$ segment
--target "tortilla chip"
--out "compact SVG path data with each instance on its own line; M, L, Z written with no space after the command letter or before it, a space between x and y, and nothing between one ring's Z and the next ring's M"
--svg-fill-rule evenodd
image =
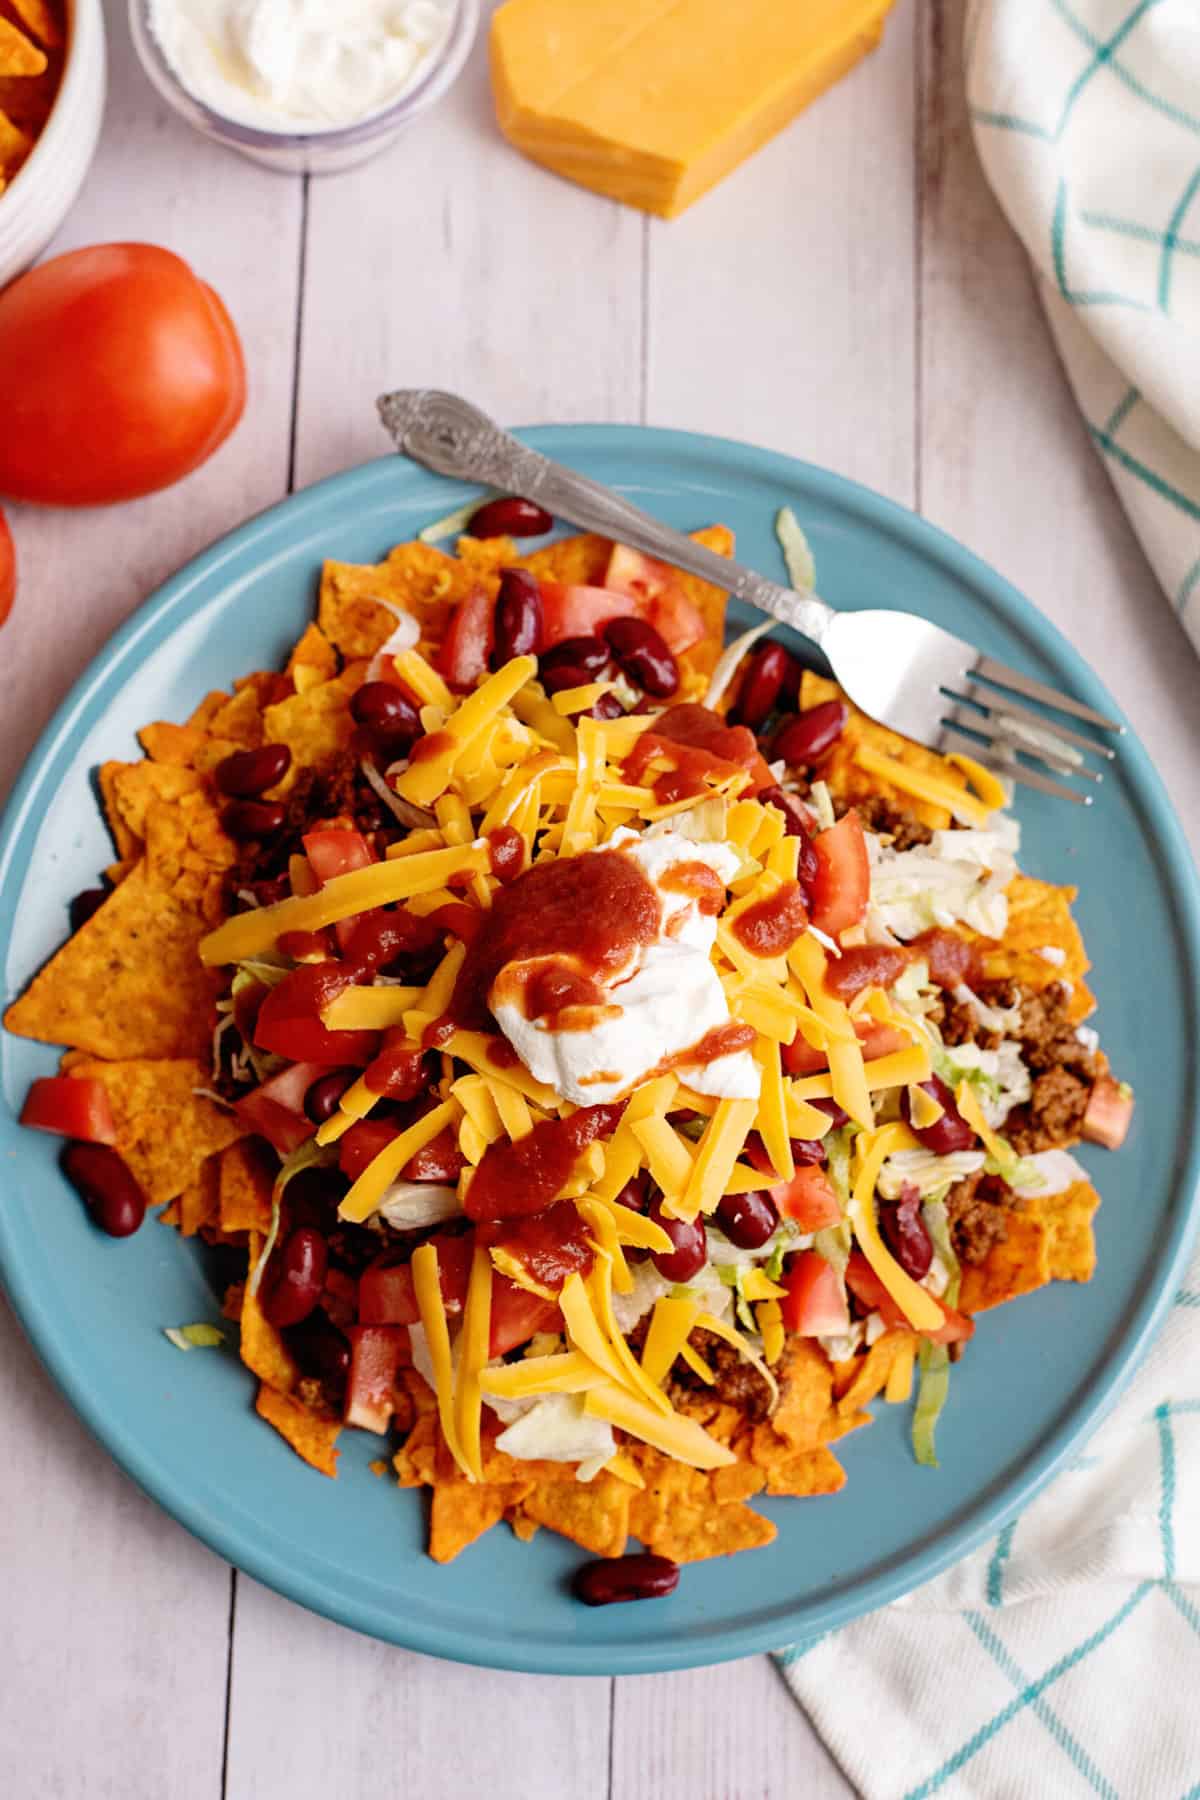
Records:
M1009 1211L1007 1215L1007 1238L993 1246L983 1263L963 1266L959 1303L960 1310L972 1315L1037 1289L1050 1281L1050 1233L1037 1217L1028 1212Z
M362 683L362 669L348 669L342 675L289 697L267 708L262 715L265 739L270 742L287 743L292 753L293 767L317 766L349 748L355 729L348 702L351 696Z
M529 1518L523 1514L518 1506L510 1511L506 1516L515 1535L523 1542L530 1542L540 1528L536 1521Z
M526 1516L564 1536L595 1555L613 1557L623 1553L629 1528L631 1502L642 1498L638 1491L602 1470L591 1482L540 1480L520 1501L520 1509Z
M185 1187L179 1199L181 1233L186 1237L195 1235L204 1227L213 1225L217 1222L219 1211L219 1191L221 1156L215 1155L206 1159L194 1180Z
M46 0L8 0L8 4L29 31L45 48L56 48L64 43L64 32L59 18Z
M97 782L107 825L119 858L124 862L138 857L143 849L141 835L130 828L119 803L117 783L120 773L135 766L114 760L101 764L97 771Z
M225 873L238 861L238 848L222 829L220 809L205 788L198 787L175 800L151 799L145 814L146 863L151 882L170 891L187 908L214 925L225 916ZM160 775L183 776L190 772L159 768Z
M838 1413L844 1416L854 1414L883 1390L896 1357L913 1340L913 1333L901 1328L885 1331L869 1349L849 1386L839 1394L837 1405Z
M74 1047L108 1058L155 1059L208 1054L213 1022L213 1002L221 976L201 965L197 945L208 929L206 921L150 880L142 861L40 972L25 993L7 1011L4 1022L15 1034Z
M849 710L846 726L818 770L835 799L851 803L882 795L933 829L945 829L951 824L951 816L945 809L922 800L859 768L854 754L860 743L966 790L967 778L938 754L890 730L867 717L852 704L837 684L806 668L801 678L800 705L803 710L827 701L840 699Z
M230 740L240 748L257 747L263 742L262 707L258 690L254 685L244 685L231 697L222 697L222 704L207 721L210 735Z
M210 690L186 721L187 726L194 727L207 734L211 732L213 720L229 702L230 696L222 690Z
M230 1145L221 1155L219 1169L219 1225L224 1234L247 1231L265 1235L270 1229L272 1210L271 1202L273 1179L267 1161L267 1153L257 1141L243 1140Z
M767 1478L762 1469L745 1460L739 1460L736 1464L711 1471L710 1486L714 1499L721 1505L747 1500L762 1489Z
M149 809L159 802L169 807L201 787L201 779L189 768L146 760L133 764L107 763L100 769L100 778L118 851L124 857L137 853L146 836L146 822ZM131 839L135 848L131 851L125 844Z
M179 1200L172 1200L157 1216L158 1222L173 1228L179 1228L181 1216Z
M438 1443L438 1426L436 1411L424 1412L417 1420L404 1444L392 1459L400 1487L415 1487L434 1484Z
M1025 1212L1032 1215L1045 1229L1048 1239L1049 1274L1051 1279L1084 1282L1090 1280L1095 1269L1096 1253L1092 1219L1101 1202L1099 1193L1086 1181L1076 1181L1059 1193L1044 1197L1033 1197L1024 1202Z
M137 734L144 751L154 762L182 769L192 768L207 742L208 734L201 726L193 724L180 725L159 720L144 727Z
M707 682L719 658L724 641L727 595L725 591L681 571L679 578L686 597L697 609L705 621L706 637L683 654L681 658L685 674L692 673L703 676ZM736 542L733 533L724 525L714 525L690 534L697 543L724 557L732 557Z
M0 16L0 75L17 76L38 76L47 69L48 63L45 53L10 22Z
M845 1471L832 1452L823 1446L818 1446L771 1468L767 1476L767 1494L773 1496L785 1496L807 1497L836 1493L846 1484Z
M460 1476L445 1480L439 1479L432 1492L428 1553L434 1561L443 1564L448 1563L502 1519L507 1509L522 1500L529 1484L503 1485L471 1482Z
M319 1418L295 1400L261 1382L256 1399L256 1411L273 1426L306 1463L330 1478L337 1478L337 1453L334 1447L341 1428L340 1423Z
M1009 923L1003 939L998 945L967 932L981 947L985 976L989 979L1012 979L1038 990L1058 981L1070 983L1073 990L1068 1008L1068 1017L1076 1023L1093 1010L1096 1002L1082 979L1091 967L1080 932L1069 910L1079 891L1071 886L1056 886L1019 873L1007 888ZM1043 948L1060 950L1065 958L1061 963L1048 961L1041 953Z
M815 1447L819 1440L820 1428L830 1409L832 1394L832 1370L828 1360L816 1344L802 1339L792 1339L777 1370L780 1398L770 1422L773 1431L785 1441L790 1453Z
M873 1422L873 1416L865 1410L842 1415L834 1405L822 1423L819 1434L821 1443L826 1444L835 1441Z
M297 1383L298 1370L279 1333L265 1317L256 1297L251 1294L247 1280L242 1302L240 1352L242 1361L266 1386L282 1394L288 1394ZM248 1269L254 1269L262 1248L262 1239L255 1233L251 1233L249 1239Z
M20 168L34 145L32 135L0 108L0 173L10 179Z
M347 658L371 657L394 629L397 621L391 606L413 613L420 627L423 642L441 641L450 609L480 585L480 564L463 561L416 541L396 546L380 565L358 565L327 561L322 572L317 621L325 637ZM489 591L498 586L498 572L490 575Z
M324 680L332 679L338 672L338 655L316 622L309 621L302 636L292 651L287 664L287 672L294 680L297 668L316 670Z
M153 1204L174 1199L199 1178L204 1161L243 1135L243 1129L234 1116L193 1090L206 1086L208 1075L203 1065L190 1059L105 1061L84 1059L72 1062L72 1075L100 1080L108 1095L116 1131L116 1147Z
M677 1463L658 1452L642 1448L638 1459L648 1482L645 1491L633 1494L629 1517L629 1531L649 1549L683 1564L770 1543L777 1534L774 1525L736 1498L719 1502L712 1476ZM714 1472L729 1477L734 1469Z

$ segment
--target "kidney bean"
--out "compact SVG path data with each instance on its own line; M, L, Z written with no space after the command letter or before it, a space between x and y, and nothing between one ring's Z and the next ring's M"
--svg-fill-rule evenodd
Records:
M794 1164L798 1166L815 1166L824 1165L827 1160L827 1150L823 1140L802 1140L794 1138L790 1140Z
M299 1324L285 1329L283 1334L286 1347L295 1360L302 1375L319 1380L330 1389L335 1399L344 1387L349 1370L350 1346L343 1333L335 1327L323 1309L318 1306Z
M613 675L614 667L608 644L599 636L581 635L563 639L542 652L539 658L539 677L549 693Z
M615 1197L615 1203L626 1207L638 1213L645 1213L648 1207L650 1182L648 1174L644 1171L639 1171L625 1185Z
M798 683L797 665L789 653L779 643L769 642L754 650L739 690L736 704L731 713L731 720L757 732L768 716L775 710L786 687L786 699L793 702Z
M848 715L846 706L841 701L827 701L805 710L783 724L775 735L773 747L774 758L781 758L790 765L810 765L830 749L844 728Z
M543 535L553 528L553 517L536 503L519 496L506 496L484 503L472 514L467 527L468 533L477 539L501 536L520 537Z
M280 781L291 766L292 754L288 744L277 743L231 753L218 764L214 771L214 779L221 792L230 797L255 798Z
M84 1200L95 1223L109 1235L117 1238L129 1236L141 1226L147 1206L146 1195L122 1158L110 1146L88 1143L72 1143L65 1152L62 1165L68 1178Z
M283 803L247 799L235 801L225 809L222 818L223 828L229 836L238 840L262 839L272 836L280 830L286 821L287 811Z
M398 756L407 751L422 732L418 711L406 694L394 683L383 681L366 682L356 691L350 703L351 714L366 735L372 747L382 753Z
M742 1193L725 1195L717 1207L716 1216L718 1224L729 1241L739 1248L756 1249L767 1243L778 1226L779 1214L771 1195L764 1189Z
M597 1606L666 1596L678 1586L679 1565L665 1556L644 1552L589 1562L577 1571L572 1585L576 1596L588 1605Z
M259 1298L261 1310L269 1323L279 1328L299 1324L314 1310L321 1296L327 1271L328 1257L325 1238L310 1226L301 1226L291 1232L281 1247L274 1252L264 1272Z
M757 796L761 803L773 805L783 813L785 821L785 833L807 839L814 825L814 818L798 796L787 792L781 787L776 785L760 791Z
M286 1198L288 1217L293 1225L310 1224L320 1229L329 1222L329 1215L337 1206L347 1190L347 1181L338 1168L334 1166L312 1165L293 1176L286 1186Z
M879 1228L884 1241L901 1267L917 1282L929 1273L933 1258L933 1245L922 1214L919 1190L911 1184L904 1184L898 1203L881 1202L878 1207Z
M651 1205L649 1215L652 1220L661 1226L671 1240L673 1247L671 1252L654 1252L652 1258L655 1268L664 1279L676 1283L686 1282L698 1273L708 1259L704 1226L701 1220L686 1221L665 1216L662 1211L662 1199L661 1194Z
M818 1110L826 1114L831 1120L832 1128L837 1128L848 1123L849 1115L837 1102L830 1098L819 1098L808 1102Z
M648 694L658 698L666 698L675 694L679 684L679 671L676 659L654 626L644 619L629 615L609 620L603 627L604 637L625 674Z
M912 1125L911 1110L906 1089L901 1096L901 1112L922 1146L939 1155L971 1149L975 1142L975 1133L958 1111L952 1091L938 1075L933 1076L917 1085L939 1102L943 1109L942 1116L931 1125L921 1128Z
M318 1125L326 1121L336 1112L341 1096L356 1077L356 1070L335 1069L313 1081L307 1091L304 1102L305 1113L312 1122Z
M527 570L506 567L501 573L499 590L494 611L494 645L491 655L491 668L499 668L516 656L536 655L541 642L543 627L543 612L539 585L536 578Z
M78 893L70 902L69 911L70 928L72 932L78 931L95 913L108 897L108 891L103 888L95 888Z
M605 693L599 697L587 711L586 716L600 720L609 720L625 716L624 709L614 693Z

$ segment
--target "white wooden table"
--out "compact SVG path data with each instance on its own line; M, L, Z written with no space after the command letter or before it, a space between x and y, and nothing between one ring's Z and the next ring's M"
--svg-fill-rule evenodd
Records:
M956 10L940 0L900 0L883 49L689 215L668 225L613 206L536 170L505 147L492 125L481 52L448 100L381 161L329 183L277 178L200 140L161 107L133 63L119 0L110 0L112 79L105 134L89 183L56 247L139 237L177 249L224 295L244 339L251 383L247 417L208 467L174 490L116 510L69 515L13 509L23 576L15 615L0 640L0 790L6 787L55 704L111 631L157 583L208 542L288 490L382 452L373 396L398 384L461 387L504 421L623 420L698 428L779 447L846 473L929 515L998 566L1080 642L1125 705L1200 841L1196 662L1154 583L1079 424L1038 309L1024 257L987 192L973 155L959 88ZM141 1496L93 1443L52 1388L0 1303L0 1617L0 1787L14 1800L281 1800L319 1794L510 1800L728 1800L851 1792L765 1659L672 1676L560 1681L472 1671L383 1647L309 1615L232 1571Z

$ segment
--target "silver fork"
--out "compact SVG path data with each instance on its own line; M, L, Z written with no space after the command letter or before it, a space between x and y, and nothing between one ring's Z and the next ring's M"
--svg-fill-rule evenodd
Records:
M463 398L435 390L405 390L379 399L380 416L400 451L435 472L527 497L567 522L617 540L683 570L792 627L821 648L843 689L861 710L896 731L937 750L963 750L1017 782L1087 806L1093 795L1054 779L1042 769L1099 783L1103 775L1085 764L1084 752L1111 760L1113 748L1022 703L1016 694L1108 732L1123 733L1122 724L976 650L972 645L914 614L889 609L838 613L812 593L789 589L708 550L637 508L616 493L526 447Z

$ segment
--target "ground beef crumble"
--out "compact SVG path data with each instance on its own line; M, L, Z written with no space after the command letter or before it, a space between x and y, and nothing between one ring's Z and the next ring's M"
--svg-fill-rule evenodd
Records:
M735 1348L712 1333L701 1329L693 1332L689 1340L717 1377L710 1387L681 1362L677 1364L667 1388L668 1396L675 1404L681 1396L693 1397L697 1392L706 1393L727 1404L737 1407L749 1421L756 1423L766 1419L771 1409L770 1389L765 1379Z
M932 830L913 814L883 796L874 795L853 803L863 826L881 835L885 834L893 838L892 849L903 851L930 844L932 837ZM845 805L840 810L849 810Z
M1009 1211L1020 1204L1012 1189L998 1176L986 1174L981 1170L953 1184L946 1197L947 1217L953 1248L961 1261L971 1265L983 1263L994 1245L1004 1242L1007 1236Z
M1035 1077L1030 1101L1012 1109L1003 1127L1005 1136L1019 1156L1028 1156L1044 1150L1065 1146L1078 1140L1091 1091L1091 1083L1062 1067L1050 1069Z

